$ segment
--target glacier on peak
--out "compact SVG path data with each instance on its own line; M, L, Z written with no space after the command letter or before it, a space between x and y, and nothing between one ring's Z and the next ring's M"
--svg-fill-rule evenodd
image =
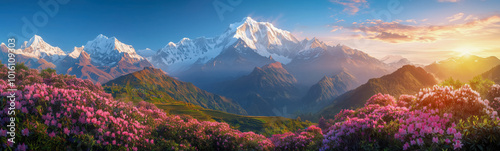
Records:
M305 49L304 44L296 39L290 32L277 28L272 24L268 22L257 22L250 17L246 17L241 21L236 23L230 24L226 31L220 35L212 38L208 38L202 37L194 39L184 38L177 43L169 42L164 48L160 49L156 55L148 58L148 60L158 67L162 68L170 73L180 72L187 69L194 64L204 64L216 57L226 49L230 47L236 47L241 46L250 48L256 53L263 57L267 58L271 56L277 61L287 65L301 50ZM235 45L238 40L244 41L245 45Z
M156 54L157 52L153 50L149 49L151 48L145 48L147 49L138 50L137 53L138 54L143 57L147 58L152 56Z
M74 50L72 52L68 54L69 56L75 59L79 57L82 52L84 48L84 46L80 46L82 47L74 47Z
M40 59L43 58L50 61L58 61L67 55L67 54L58 47L56 47L52 46L44 41L43 38L37 35L34 35L29 41L25 41L21 47L21 48L16 50L16 53L19 54L32 58Z
M130 45L125 44L121 42L115 37L108 38L108 37L100 33L94 40L88 41L86 45L82 49L89 54L93 61L102 65L112 66L118 62L126 53L130 58L138 60L144 60L143 56L138 55L134 48Z

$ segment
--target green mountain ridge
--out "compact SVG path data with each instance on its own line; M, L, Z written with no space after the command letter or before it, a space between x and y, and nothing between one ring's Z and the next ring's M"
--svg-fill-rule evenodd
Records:
M226 82L219 93L225 96L232 98L237 101L241 106L245 108L250 115L269 116L275 116L274 110L289 106L299 99L299 91L295 85L297 81L293 75L283 68L282 64L278 62L272 63L261 67L257 67L248 75L238 78L237 80Z
M113 96L118 98L123 97L121 92L125 91L127 95L131 95L131 91L138 93L134 96L133 94L131 97L139 97L139 100L143 100L154 103L165 103L176 100L194 104L194 105L198 105L204 108L222 111L243 115L247 114L243 108L231 100L221 96L202 90L190 83L179 81L167 75L161 70L150 67L147 67L142 70L119 77L104 84Z
M481 75L483 77L489 79L498 84L500 84L500 65L498 65L494 67Z
M371 79L366 83L360 86L353 90L347 92L341 95L335 99L331 105L324 108L318 113L316 119L322 116L325 118L333 118L335 114L339 112L343 109L357 108L363 106L368 99L372 96L378 93L389 94L395 97L398 97L403 94L413 94L417 92L423 88L430 87L438 83L434 76L427 72L421 67L416 67L412 65L406 65L394 72L388 75L383 76L379 78L375 78Z
M206 94L211 94L194 86L190 83L181 82L173 78L166 75L162 70L148 67L143 70L139 71L120 77L105 84L104 89L106 92L112 94L115 99L134 102L145 101L153 103L159 108L169 114L185 116L190 116L202 121L209 121L226 122L233 128L243 131L251 131L268 136L275 134L289 132L293 132L313 124L309 122L303 122L299 120L273 116L249 116L236 114L207 108L194 104L196 100L189 102L177 100L176 98L183 99L189 99L199 92L203 92ZM212 94L211 97L219 97L225 101L231 101L224 97ZM180 90L178 92L172 90ZM187 85L189 87L183 87Z
M317 83L310 88L307 93L301 101L307 106L304 111L310 111L315 112L331 102L334 98L350 90L360 83L353 75L344 70L341 72L331 77L326 76Z
M455 57L451 58L434 63L424 67L426 71L433 74L440 80L444 80L450 78L457 79L461 81L468 81L479 74L487 71L500 64L500 60L496 57L492 56L484 58L472 55L465 55L467 56Z

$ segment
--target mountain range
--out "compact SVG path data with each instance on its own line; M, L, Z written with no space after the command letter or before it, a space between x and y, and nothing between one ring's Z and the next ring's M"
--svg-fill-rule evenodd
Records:
M111 90L111 94L120 94L126 92L127 97L130 99L137 97L141 100L143 100L154 103L163 103L175 101L181 101L200 106L204 108L216 110L243 115L247 114L245 110L239 105L231 100L221 96L204 91L190 83L179 81L167 75L164 71L150 67L145 67L143 70L137 71L114 79L104 84L106 86ZM125 96L117 96L121 98Z
M192 83L201 89L226 96L238 104L251 115L276 115L273 110L287 107L294 110L303 109L312 109L330 103L338 96L345 92L357 87L366 82L371 78L376 78L394 71L404 64L410 64L407 59L400 57L393 57L398 61L379 60L362 51L343 45L330 46L316 38L299 40L288 31L280 29L267 22L258 22L247 16L242 21L232 24L221 34L212 38L199 37L195 39L183 38L178 43L170 42L164 47L156 51L149 49L137 51L130 45L125 44L114 37L109 38L101 34L83 46L76 47L71 51L64 51L45 42L40 36L36 35L16 50L19 60L23 62L30 67L38 69L55 68L58 73L72 75L95 82L105 83L134 72L142 70L146 67L154 67L166 71L169 77L174 77L178 80ZM218 101L211 107L207 104L198 103L198 105L217 110L216 104L226 101ZM242 114L236 106L230 112ZM1 44L2 53L6 52L6 45ZM4 62L7 58L1 58Z
M414 94L423 88L430 87L438 83L435 77L431 74L425 71L423 68L410 65L406 65L390 74L377 78L370 79L368 82L356 88L341 95L334 99L332 103L328 106L322 109L318 114L320 116L331 118L343 109L347 109L356 108L363 106L370 97L378 93L389 94L397 98L403 94Z
M338 96L346 92L355 88L361 83L352 75L345 71L343 71L338 74L334 76L330 77L326 76L317 83L310 88L307 93L302 99L302 101L306 108L303 108L303 112L314 112L329 104L334 99Z
M294 35L287 31L277 28L270 23L266 22L258 22L249 17L245 17L241 22L235 23L230 25L225 32L213 38L208 38L202 37L194 39L184 38L177 43L171 42L148 59L155 67L162 69L171 75L179 78L184 81L194 82L194 84L210 91L214 89L214 84L224 81L236 79L252 72L255 67L260 67L275 62L280 62L297 79L297 83L305 87L309 87L316 83L325 76L333 76L345 70L354 75L361 82L365 82L370 78L381 76L391 72L397 69L361 51L342 45L330 46L316 38L299 40ZM198 75L205 75L201 77Z
M24 62L28 67L37 69L54 68L59 73L73 75L83 79L89 79L94 82L104 83L120 76L140 70L146 67L152 66L146 59L136 53L135 50L132 46L124 44L114 37L109 38L101 34L97 36L94 40L88 42L85 46L79 47L75 47L71 53L66 53L59 48L51 45L46 42L38 35L33 36L29 41L25 41L21 47L15 51L17 60L17 62ZM0 47L2 48L2 52L5 53L8 48L2 43Z
M284 131L294 131L305 127L311 124L310 122L303 122L298 120L274 116L270 117L258 116L246 116L246 111L235 102L225 97L210 93L200 89L193 85L194 84L179 81L172 77L166 75L164 71L150 67L146 67L142 70L138 71L120 77L104 84L103 87L106 92L112 94L115 99L126 102L136 102L144 101L155 104L159 108L170 114L186 116L190 116L202 121L211 121L226 122L233 128L243 131L251 131L269 136L272 134Z
M489 79L493 81L497 84L500 84L500 65L498 65L494 67L486 72L482 74L482 77Z
M451 77L455 79L459 80L463 82L471 80L473 77L485 72L500 64L500 59L493 56L484 58L482 57L471 55L466 55L459 57L453 57L448 59L433 63L424 67L425 70L433 74L440 80L445 80Z
M250 115L260 115L273 116L276 114L272 111L281 108L295 104L299 96L299 90L295 85L297 81L292 74L291 74L284 68L280 62L276 62L260 67L255 67L253 71L249 74L232 81L228 81L222 84L221 90L217 91L220 94L234 99L248 111Z

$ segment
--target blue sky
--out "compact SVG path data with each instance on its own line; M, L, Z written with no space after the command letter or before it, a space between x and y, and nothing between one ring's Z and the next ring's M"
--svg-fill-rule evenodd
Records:
M499 36L493 36L499 32L497 17L500 12L500 0L391 0L381 1L359 0L322 0L310 1L288 0L203 0L197 1L181 0L177 1L151 0L142 1L138 0L70 0L65 4L58 4L59 10L52 16L48 15L47 23L35 27L37 31L29 34L23 34L23 16L31 23L34 16L46 13L38 1L26 0L1 0L0 5L0 13L3 21L0 27L1 42L5 42L11 33L15 34L19 41L28 40L35 33L43 37L45 41L66 51L71 51L74 46L85 45L87 41L94 39L99 34L103 34L109 37L116 36L120 41L134 46L137 50L147 48L155 50L163 47L171 41L178 42L182 37L194 38L202 36L213 37L223 32L231 23L238 22L246 16L250 16L256 20L271 22L279 28L291 31L298 39L317 37L330 44L343 44L360 49L376 57L392 54L402 55L415 62L426 63L452 55L463 53L484 52L484 55L497 55L500 50L494 43L499 41ZM218 14L214 2L223 8L231 10L222 13L222 19ZM421 57L424 53L437 52L438 56L432 57ZM389 14L391 19L374 15L383 13ZM465 24L477 21L478 26L470 27ZM452 34L453 30L467 36L462 37ZM429 30L434 26L441 26L440 31ZM490 42L479 42L477 38L483 38ZM489 35L478 35L470 33L492 33ZM464 46L456 47L449 43L458 43ZM39 0L43 2L57 2L57 0Z

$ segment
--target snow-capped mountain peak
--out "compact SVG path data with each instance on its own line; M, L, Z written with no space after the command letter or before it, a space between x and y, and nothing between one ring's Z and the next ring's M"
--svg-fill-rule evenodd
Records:
M52 46L44 41L43 38L37 35L34 35L29 41L25 41L20 50L17 50L17 53L26 56L39 59L49 57L51 61L56 61L60 59L67 54L58 47L56 47Z
M93 40L88 42L84 47L84 51L90 54L92 61L99 63L99 64L112 66L118 62L124 54L128 54L132 59L143 60L144 58L136 53L135 49L130 45L125 44L121 42L115 37L108 38L107 36L100 34Z
M170 43L169 41L168 46L173 47L177 47L177 45L175 43L171 42Z
M230 24L226 31L220 35L213 38L206 38L202 37L194 39L184 38L176 43L170 42L154 56L147 58L157 67L162 68L169 73L181 72L188 69L195 64L204 64L220 55L229 49L233 49L241 55L253 55L253 51L260 56L267 58L271 56L276 61L287 64L303 50L321 47L323 49L327 49L326 45L315 38L306 42L299 41L288 31L277 28L271 23L267 22L259 22L249 17L245 17L239 22ZM309 43L307 47L305 45Z
M314 36L311 40L307 40L306 46L305 46L304 50L317 48L319 47L323 49L328 49L326 48L327 46L327 45L319 40L315 37Z
M43 41L42 37L38 36L39 35L35 35L28 41L27 46L35 45L33 46L35 46L46 43Z
M147 58L152 56L156 54L157 52L153 50L149 49L151 48L145 48L147 49L138 50L137 53L143 57Z
M275 45L279 46L283 45L282 41L287 40L285 41L298 42L297 40L290 32L276 28L274 25L268 22L258 22L249 17L245 17L240 23L231 24L230 29L235 31L234 38L241 39L247 43L252 49L257 49L258 45L260 44L267 47L269 45ZM241 24L238 26L236 25Z
M79 57L82 52L84 48L84 46L80 46L82 47L74 47L74 50L70 53L69 54L70 57L75 58L75 59Z
M134 53L136 53L134 48L130 45L126 45L126 44L120 42L117 38L113 37L109 38L108 37L101 34L94 39L94 40L87 42L87 44L85 47L89 48L87 52L98 53L110 53L115 51L133 54Z
M398 55L388 55L379 60L390 66L395 68L399 68L405 65L412 64L408 59L403 57L404 56Z
M380 60L385 63L387 64L396 62L402 59L404 59L404 57L400 55L388 55L386 56L381 59Z

